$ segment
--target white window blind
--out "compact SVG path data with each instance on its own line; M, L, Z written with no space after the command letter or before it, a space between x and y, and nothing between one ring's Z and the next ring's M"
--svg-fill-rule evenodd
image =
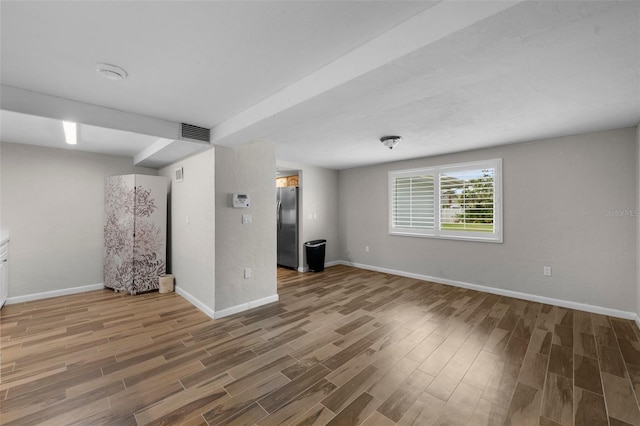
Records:
M398 177L394 182L393 188L392 213L394 227L404 229L434 229L434 175L424 175L419 176Z
M438 166L420 169L393 171L389 173L389 232L393 235L402 235L498 242L502 242L501 208L501 159L478 162Z

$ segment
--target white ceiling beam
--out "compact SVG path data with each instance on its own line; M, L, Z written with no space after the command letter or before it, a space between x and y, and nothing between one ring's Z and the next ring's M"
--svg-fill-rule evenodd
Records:
M364 44L313 73L214 127L212 131L211 144L229 144L245 142L259 134L256 128L260 123L289 109L413 52L447 36L521 3L524 0L480 1L465 1L447 0L439 3Z
M107 128L121 130L175 140L180 138L181 125L178 123L126 112L118 110L80 102L4 85L0 85L0 109L20 113L74 122Z
M170 139L160 138L152 144L135 155L133 161L134 165L139 165L145 161L149 159L163 150L176 141Z

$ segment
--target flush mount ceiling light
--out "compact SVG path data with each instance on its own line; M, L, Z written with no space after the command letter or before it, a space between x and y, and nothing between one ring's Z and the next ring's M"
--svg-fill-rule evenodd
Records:
M67 144L73 145L77 144L77 125L75 122L63 121L62 123L65 136L65 140Z
M99 63L96 67L97 72L104 77L111 80L122 80L128 76L127 72L122 68L111 64Z
M385 136L380 138L380 142L386 147L390 149L392 149L400 142L401 138L400 136Z

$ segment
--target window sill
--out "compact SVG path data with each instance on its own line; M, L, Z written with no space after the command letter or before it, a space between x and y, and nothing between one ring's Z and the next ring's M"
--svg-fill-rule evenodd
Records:
M502 236L497 236L493 234L489 237L476 236L468 235L453 235L447 234L441 235L404 232L391 231L389 234L391 236L396 236L413 237L424 238L441 239L450 240L465 241L476 242L491 243L502 244L503 240Z

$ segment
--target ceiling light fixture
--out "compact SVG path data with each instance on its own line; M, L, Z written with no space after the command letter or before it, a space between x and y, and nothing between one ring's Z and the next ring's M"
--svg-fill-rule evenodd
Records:
M392 149L400 142L401 138L400 136L385 136L380 138L380 142L386 147L390 149Z
M129 74L122 68L111 64L99 63L96 67L97 72L104 77L111 80L116 80L116 81L125 79Z
M63 121L62 123L65 136L65 140L67 144L73 145L77 144L77 125L75 122Z

